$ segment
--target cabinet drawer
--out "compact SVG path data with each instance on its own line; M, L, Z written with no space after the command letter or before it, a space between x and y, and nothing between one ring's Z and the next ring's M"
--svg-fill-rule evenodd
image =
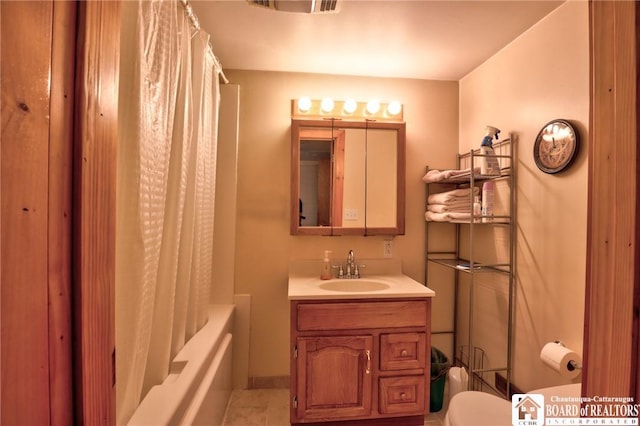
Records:
M425 368L426 354L426 337L425 333L401 333L397 334L384 334L380 336L380 370L396 370Z
M379 385L379 411L384 414L420 414L424 413L425 407L425 375L411 376L380 378Z
M302 331L335 330L347 330L373 328L411 327L426 327L428 317L426 300L406 300L404 301L362 302L328 303L303 303L297 304L297 330Z

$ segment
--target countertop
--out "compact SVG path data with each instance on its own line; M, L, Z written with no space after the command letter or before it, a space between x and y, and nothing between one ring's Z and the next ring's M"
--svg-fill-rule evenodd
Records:
M295 300L370 299L393 298L426 298L435 296L435 292L421 283L414 280L401 272L401 262L397 259L359 259L357 264L365 264L367 268L361 268L361 279L345 280L340 279L324 280L319 279L322 264L322 260L306 260L292 261L290 265L288 285L288 300ZM389 284L388 288L370 291L357 291L358 280L362 280L364 285L367 281L373 281ZM329 282L343 282L345 289L339 291L323 289L319 286ZM354 291L349 291L349 285L354 285Z

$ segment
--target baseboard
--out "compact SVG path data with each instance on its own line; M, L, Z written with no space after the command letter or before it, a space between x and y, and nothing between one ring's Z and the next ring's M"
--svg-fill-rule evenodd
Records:
M249 378L249 389L285 389L290 387L290 376L286 375L287 376L274 376L252 377Z

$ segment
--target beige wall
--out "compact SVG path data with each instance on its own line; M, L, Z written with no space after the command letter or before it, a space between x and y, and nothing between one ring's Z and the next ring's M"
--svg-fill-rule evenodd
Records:
M424 282L424 186L421 181L426 166L442 168L455 166L455 154L478 146L487 124L498 126L505 135L514 131L519 139L516 313L514 383L525 390L566 382L540 362L537 354L545 343L559 338L579 353L582 349L586 239L588 88L588 14L586 2L568 2L459 82L454 82L225 70L231 81L240 85L240 127L238 161L238 200L235 293L252 294L249 377L283 376L289 374L289 309L287 297L287 276L289 259L321 258L324 249L331 249L335 260L342 260L351 248L359 258L382 257L384 237L318 237L289 235L289 196L290 100L299 96L392 100L403 101L407 131L406 235L393 238L393 254L402 258L405 273L419 281ZM534 138L541 127L554 117L577 121L583 144L573 168L557 176L546 175L536 168L531 153ZM443 270L430 273L428 285L438 292L433 307L433 330L442 330L452 327L451 274ZM486 286L489 291L480 298L497 305L487 305L487 310L503 309L504 292ZM448 338L436 336L433 343L449 353L452 349Z
M559 339L581 354L582 348L585 282L587 195L587 154L589 111L589 84L588 3L580 1L566 3L460 81L460 149L464 151L479 145L485 125L500 127L503 136L515 131L519 142L517 169L517 262L514 383L525 391L568 382L539 361L539 352L545 343ZM581 137L580 153L570 169L556 175L545 174L536 167L532 154L535 137L544 124L555 118L566 118L576 123ZM489 298L487 303L497 303Z
M453 167L458 146L458 82L451 82L245 71L224 70L231 82L240 85L240 122L238 164L236 267L236 293L252 294L251 331L249 377L283 376L289 374L289 303L287 299L288 264L290 259L309 258L321 259L324 249L333 250L334 259L343 260L348 250L353 248L358 258L382 258L384 237L321 237L289 235L289 164L291 99L305 95L315 98L330 96L340 100L349 97L364 101L375 97L382 101L397 99L403 102L407 133L406 235L394 237L393 254L402 258L405 273L422 283L424 272L424 186L421 181L426 164ZM440 309L436 300L434 310Z

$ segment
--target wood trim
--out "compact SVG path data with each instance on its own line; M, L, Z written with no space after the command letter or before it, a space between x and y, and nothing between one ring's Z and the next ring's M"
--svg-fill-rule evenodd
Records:
M48 239L49 177L48 173L50 130L50 100L49 76L51 68L51 48L53 5L48 2L1 2L0 68L2 97L0 171L2 202L1 220L0 313L1 384L0 389L0 424L13 425L50 425L48 301Z
M589 181L586 294L584 344L583 394L590 395L624 396L635 395L635 380L637 364L637 343L633 341L638 309L633 303L633 296L638 287L636 264L637 254L636 225L638 217L637 206L637 138L635 22L635 2L590 1L591 84L591 116L589 154Z
M114 344L115 234L118 88L119 79L120 1L93 1L79 3L78 22L76 85L76 126L74 154L74 305L74 321L76 361L75 382L76 397L75 402L76 424L115 424L115 349Z
M294 126L292 120L291 131L291 143L290 150L291 154L290 161L291 168L290 173L290 215L289 219L290 223L290 235L297 235L301 227L297 218L300 218L299 208L299 204L295 201L300 199L299 192L300 164L299 160L300 156L300 144L294 141L299 141L300 133L300 126Z
M49 328L50 408L52 425L68 425L73 423L72 328L71 316L72 306L71 272L72 186L74 79L76 23L76 2L53 2L53 29L52 46L49 158L49 242L48 246L49 270Z
M398 129L398 140L397 163L398 176L397 185L397 201L396 214L398 215L397 222L397 228L394 232L398 235L404 235L405 231L406 211L405 207L406 203L406 124L404 122ZM368 235L376 235L371 232L368 232ZM385 234L387 232L381 232Z
M331 205L331 227L342 227L343 225L344 182L345 168L345 146L346 134L344 130L335 131L333 154L334 159L333 174L331 185L332 200Z

